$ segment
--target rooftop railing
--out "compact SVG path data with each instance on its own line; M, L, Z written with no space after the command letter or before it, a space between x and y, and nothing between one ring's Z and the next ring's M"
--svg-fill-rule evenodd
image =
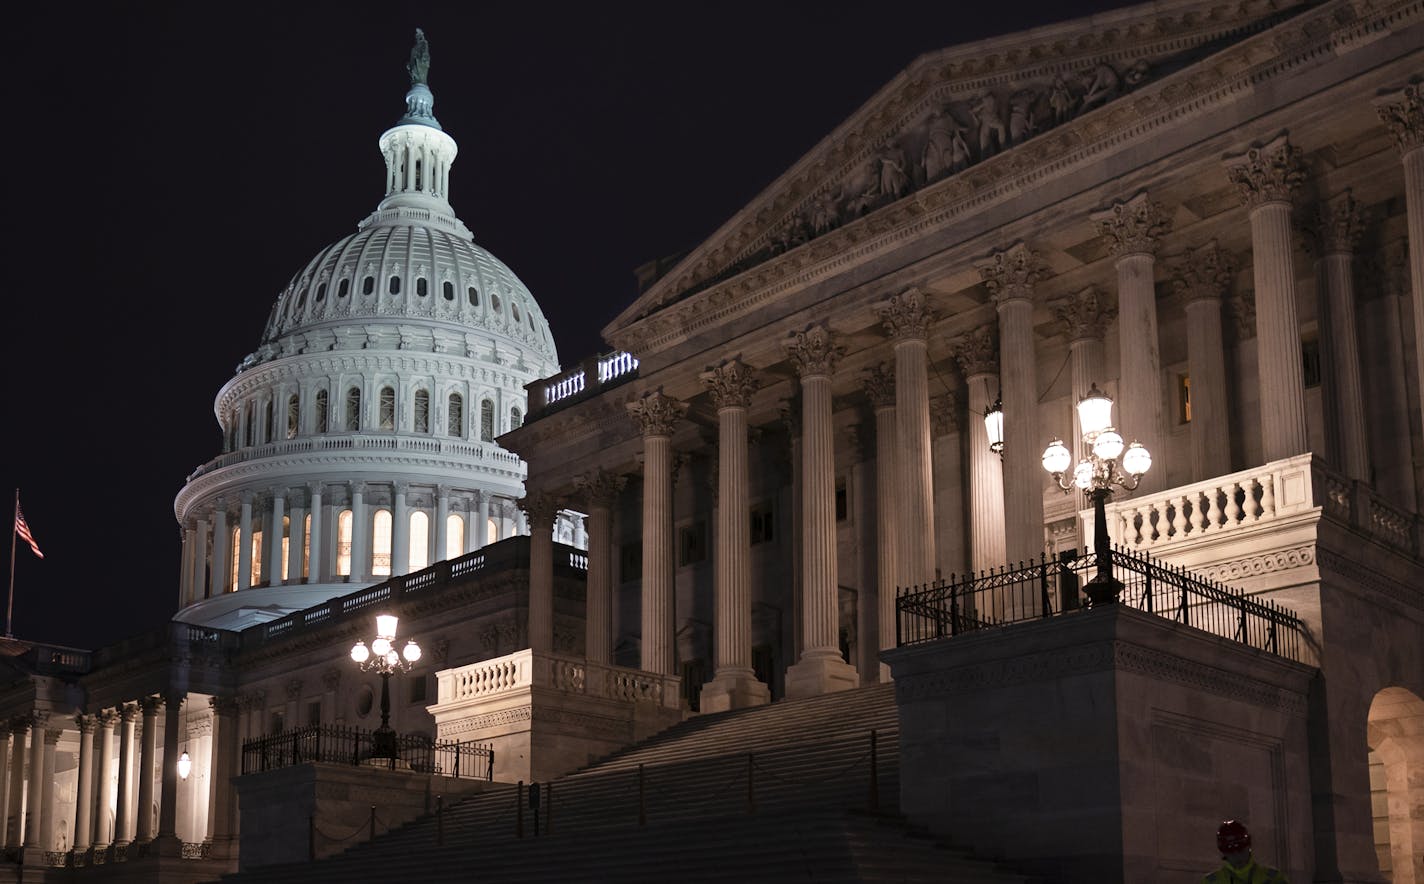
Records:
M622 351L614 351L585 359L580 364L552 377L537 380L527 385L529 408L528 420L534 420L550 412L587 398L637 377L639 362L632 354Z
M307 726L245 741L242 750L242 774L246 775L311 763L343 764L355 766L364 764L385 765L390 768L463 779L492 780L494 750L490 746L467 742L434 742L422 735L402 735L395 738L396 757L378 757L374 754L373 731L343 726Z
M897 590L897 645L912 645L1075 612L1087 604L1080 588L1097 568L1096 554L1039 559L1038 562ZM1307 662L1303 625L1295 613L1275 603L1246 596L1243 592L1153 559L1146 554L1115 546L1110 554L1116 578L1125 584L1118 603L1297 662Z

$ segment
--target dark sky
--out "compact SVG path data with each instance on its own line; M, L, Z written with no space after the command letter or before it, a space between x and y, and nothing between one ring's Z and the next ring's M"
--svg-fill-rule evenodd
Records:
M18 637L93 648L156 625L176 610L179 547L171 503L188 473L221 449L212 400L242 357L255 348L275 295L317 250L353 230L382 197L383 165L375 141L401 115L412 29L423 26L430 42L436 115L461 148L452 172L452 204L482 245L508 264L542 303L565 366L603 347L597 332L633 297L635 265L687 249L709 234L922 52L1127 4L1120 2L914 3L881 1L852 7L812 2L595 4L27 3L9 11L0 39L3 70L4 334L3 490L16 488L47 559L17 552L13 630Z

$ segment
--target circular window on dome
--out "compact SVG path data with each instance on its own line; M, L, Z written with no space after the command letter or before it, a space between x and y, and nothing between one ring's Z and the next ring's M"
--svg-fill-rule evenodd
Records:
M455 297L454 292L454 287L453 283L449 281L445 281L442 288L443 292L443 296L446 301L453 301Z
M511 309L512 315L515 321L518 322L522 320L522 316L517 303L511 302Z
M496 294L492 294L491 297L492 309L497 313L501 311L501 302L499 296Z

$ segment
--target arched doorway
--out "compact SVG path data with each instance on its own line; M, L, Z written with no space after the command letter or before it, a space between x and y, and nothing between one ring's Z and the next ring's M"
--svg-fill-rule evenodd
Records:
M1409 690L1401 687L1390 687L1377 692L1371 704L1368 715L1367 738L1369 748L1371 793L1376 847L1382 873L1393 884L1424 884L1424 818L1417 811L1424 807L1424 700Z

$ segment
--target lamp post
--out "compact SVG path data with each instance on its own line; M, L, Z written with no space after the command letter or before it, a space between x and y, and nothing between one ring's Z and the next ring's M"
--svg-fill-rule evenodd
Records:
M372 735L372 758L394 759L398 757L396 733L389 725L389 678L395 671L408 672L413 664L420 659L421 649L413 639L409 640L402 652L397 653L395 646L398 618L394 615L385 614L376 616L377 633L369 648L363 640L358 640L351 650L351 659L358 664L363 672L373 670L379 673L382 679L381 706L381 725Z
M1105 509L1115 486L1131 491L1138 486L1141 476L1151 468L1151 454L1136 440L1127 445L1112 424L1112 400L1094 385L1078 404L1083 446L1091 452L1073 468L1071 480L1064 477L1072 463L1072 454L1060 439L1056 438L1047 446L1042 457L1042 465L1065 493L1075 488L1090 494L1094 508L1096 575L1083 587L1091 606L1116 603L1124 585L1114 577Z

